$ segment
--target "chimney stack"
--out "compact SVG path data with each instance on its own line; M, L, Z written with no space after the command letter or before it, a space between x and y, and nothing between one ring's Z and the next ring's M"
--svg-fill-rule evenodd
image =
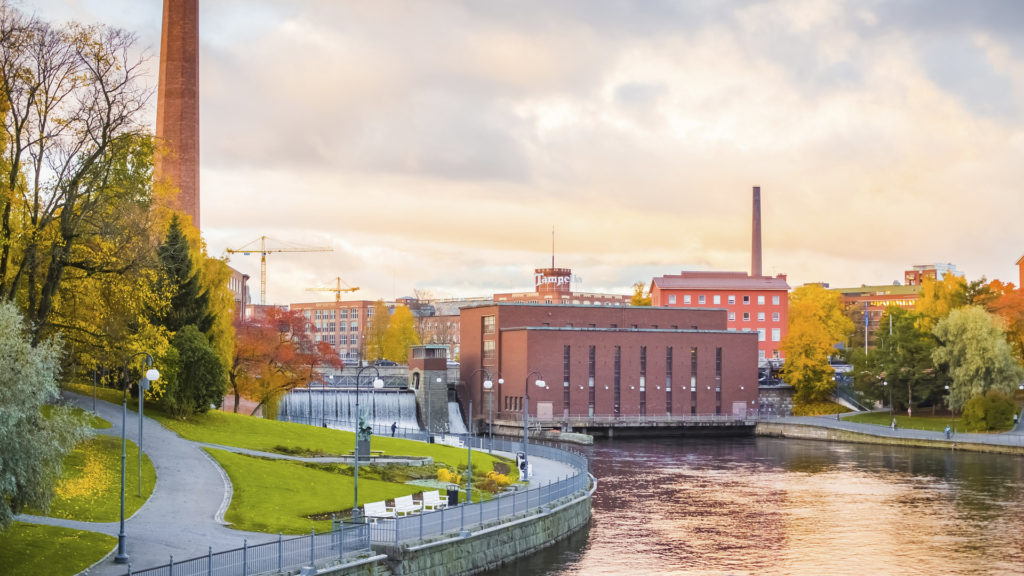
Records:
M761 277L762 275L761 225L760 196L760 187L756 185L753 189L752 243L751 258L751 277Z

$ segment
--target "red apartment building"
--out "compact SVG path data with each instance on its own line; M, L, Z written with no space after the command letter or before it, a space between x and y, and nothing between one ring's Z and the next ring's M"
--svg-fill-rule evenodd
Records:
M465 414L472 399L477 429L484 429L492 393L494 422L521 422L528 392L530 418L546 427L563 426L586 427L601 419L678 418L719 414L741 419L758 407L757 339L754 333L727 330L726 311L718 309L577 306L569 305L496 304L462 309L461 333L462 355L458 396ZM483 392L484 369L490 376L495 388L489 393ZM547 383L543 388L535 386L536 379Z
M677 275L670 275L654 278L650 290L653 307L709 308L726 310L727 330L756 332L758 336L758 360L783 359L781 343L786 336L788 327L788 293L790 288L784 275L770 276L751 276L744 272L685 271Z
M315 340L329 343L346 363L355 363L361 359L364 333L373 312L375 302L368 300L358 300L356 301L337 301L290 304L290 310L301 312L307 322L310 333L315 333Z

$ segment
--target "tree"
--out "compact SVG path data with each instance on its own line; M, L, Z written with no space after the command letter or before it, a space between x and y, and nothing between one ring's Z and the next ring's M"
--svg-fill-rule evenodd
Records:
M416 321L409 307L398 305L391 316L386 330L383 351L383 357L399 363L407 363L409 348L421 343L416 331Z
M164 359L165 365L173 367L166 382L161 402L167 414L179 418L187 418L197 413L205 413L211 405L219 405L224 397L227 380L223 365L206 336L196 326L189 324L177 331L172 342L174 353Z
M372 314L369 319L364 338L364 358L369 361L372 362L385 357L386 341L386 337L390 320L390 313L387 306L383 300L378 300L374 305L372 309Z
M634 293L631 299L631 306L652 306L652 298L646 284L642 281L639 281L633 284Z
M160 321L170 332L175 333L186 325L194 325L203 333L209 332L214 319L209 310L209 294L201 289L199 273L195 268L188 240L182 230L178 214L173 214L164 241L157 249L162 270L163 281L170 296L170 304Z
M992 390L1009 395L1013 394L1018 384L1024 377L1024 370L1013 355L999 320L978 306L966 306L954 310L936 324L932 332L939 339L939 346L933 353L932 358L935 363L945 368L951 380L949 399L950 405L955 410L962 409L970 399Z
M6 135L0 203L0 298L20 302L36 344L52 327L53 313L71 269L89 276L122 273L136 250L119 251L116 242L92 242L98 239L127 240L127 236L119 234L121 217L135 218L149 201L149 186L138 187L138 175L151 169L151 137L145 132L143 114L151 91L141 84L142 62L130 58L136 39L128 32L103 26L85 27L73 23L59 29L34 18L26 18L5 3L0 5L0 84L5 101L4 127ZM114 204L133 208L125 212L112 209Z
M1003 320L1007 338L1010 343L1019 362L1024 363L1024 290L1017 288L1011 283L1005 284L998 280L994 280L989 284L990 292L993 296L985 305L987 311L998 316Z
M33 347L30 335L13 303L1 302L0 307L0 456L0 531L9 526L15 515L28 506L46 509L53 495L53 489L60 474L62 459L89 431L69 410L54 409L48 418L42 415L41 406L56 399L58 394L57 380L59 373L60 341L48 338Z
M884 379L892 388L894 401L911 406L930 399L933 407L941 403L948 380L944 372L939 370L932 358L938 342L934 335L919 328L919 317L917 313L894 306L889 306L882 317L881 326L892 325L892 334L887 330L878 331L876 349L870 355L870 372L874 380L868 384L873 390L879 388L878 383Z
M833 372L828 359L834 352L836 344L844 341L853 328L852 322L844 315L838 293L826 290L821 285L804 285L794 290L790 298L788 335L781 345L787 359L783 371L783 379L795 388L795 402L801 404L827 400L834 390Z
M940 280L935 280L926 277L923 281L921 287L920 297L915 306L915 310L918 314L918 327L924 331L931 331L938 322L953 310L968 304L968 286L963 276L958 276L951 274L947 274Z

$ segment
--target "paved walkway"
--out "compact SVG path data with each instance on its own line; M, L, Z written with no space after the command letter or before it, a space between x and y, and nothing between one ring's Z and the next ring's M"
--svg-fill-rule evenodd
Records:
M166 564L172 554L176 561L205 555L211 546L214 552L241 547L245 539L251 545L278 539L276 535L231 530L222 519L231 498L231 486L226 474L201 448L208 446L240 453L283 459L311 462L348 462L352 458L305 458L195 442L184 439L148 417L144 417L143 450L151 459L157 474L156 488L145 504L125 523L126 545L132 569L144 569ZM576 472L572 466L530 454L534 474L529 483L531 488L559 480ZM116 537L119 532L119 522L104 523L84 522L21 514L17 520L31 523L53 525L108 534ZM97 399L96 411L99 416L111 422L113 427L96 432L121 437L122 406ZM120 576L127 573L128 566L113 563L114 551L88 571L89 575ZM93 397L64 391L65 399L91 412L93 408ZM127 437L138 444L138 414L129 410L127 418ZM514 454L501 454L514 459Z
M1024 446L1024 426L1019 425L1006 433L981 434L977 433L963 433L955 432L951 434L951 438L947 439L943 431L916 430L911 428L897 427L894 431L888 426L853 422L838 419L834 416L814 416L798 417L794 416L778 418L764 419L763 422L775 422L807 425L845 430L882 437L897 438L922 439L953 443L958 442L997 445Z

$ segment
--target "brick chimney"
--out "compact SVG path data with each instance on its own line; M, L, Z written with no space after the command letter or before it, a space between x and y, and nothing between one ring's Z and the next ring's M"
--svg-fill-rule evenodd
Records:
M756 185L753 190L752 225L751 273L751 277L758 277L762 276L761 224L760 197L760 187Z

